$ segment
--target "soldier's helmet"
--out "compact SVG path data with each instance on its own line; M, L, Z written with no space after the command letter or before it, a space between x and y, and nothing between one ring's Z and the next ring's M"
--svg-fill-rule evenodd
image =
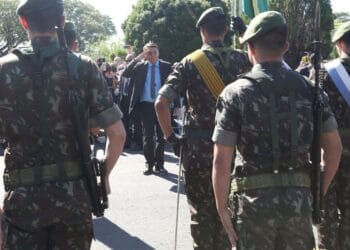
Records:
M283 16L279 12L275 11L268 11L260 14L253 18L253 19L250 23L243 37L240 42L243 44L244 43L257 38L280 26L287 26L286 21Z
M334 43L336 42L346 35L350 32L350 21L349 21L347 22L346 22L340 25L334 34L332 38L332 42Z
M210 22L214 20L221 19L225 19L226 17L226 16L222 8L220 7L211 7L204 11L199 18L196 24L197 29L198 28L202 25Z
M63 4L63 0L22 0L18 6L17 10L17 14L20 16L23 16L27 14L32 14L30 13L36 12L45 11L46 9L58 7L63 7L64 3Z

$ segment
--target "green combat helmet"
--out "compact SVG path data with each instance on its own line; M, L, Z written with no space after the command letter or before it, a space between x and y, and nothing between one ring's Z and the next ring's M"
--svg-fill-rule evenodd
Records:
M204 11L201 15L197 22L196 26L197 28L204 24L220 18L225 18L225 14L222 8L220 7L213 7Z
M254 18L253 19L249 25L243 37L240 42L243 44L251 40L261 36L274 29L278 27L286 25L286 22L284 18L279 12L273 11L268 11L262 13L258 15Z
M56 7L63 6L63 0L22 0L18 6L17 10L17 14L20 16L24 16L24 15L32 13L32 12L43 11L52 7Z
M340 25L338 29L336 31L333 36L332 41L334 43L341 39L346 33L350 32L350 21L346 22Z

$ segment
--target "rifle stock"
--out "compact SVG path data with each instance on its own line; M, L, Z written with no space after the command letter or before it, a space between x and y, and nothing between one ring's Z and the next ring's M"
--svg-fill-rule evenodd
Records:
M69 92L68 90L69 103L72 109L72 120L76 134L80 153L85 180L92 205L92 212L96 217L100 217L104 215L104 211L108 206L108 200L105 183L104 164L96 159L91 159L91 152L88 134L88 128L83 126L79 108L79 100L76 90L73 85L69 65L69 52L64 33L63 27L57 25L56 30L61 50L64 57L69 83ZM98 183L98 178L100 179L100 183Z

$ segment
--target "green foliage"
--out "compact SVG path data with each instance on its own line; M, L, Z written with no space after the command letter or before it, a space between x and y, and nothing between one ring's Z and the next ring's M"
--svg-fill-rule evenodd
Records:
M17 13L16 15L16 10L19 0L0 0L0 21L1 19L0 26L0 55L4 55L12 48L16 47L20 43L28 39L26 33L19 23Z
M99 41L107 39L110 36L116 34L116 30L111 18L109 16L103 15L91 5L85 3L80 0L65 0L66 19L74 22L77 28L79 45L80 51L85 52L86 48L89 43L96 43ZM15 47L20 43L27 40L27 36L20 24L16 12L19 0L0 0L0 45L0 54L6 54L10 49Z
M78 34L79 50L85 52L88 44L91 43L96 44L100 41L106 40L110 36L116 34L116 30L111 18L107 15L103 15L96 9L91 5L84 2L80 0L65 0L65 7L66 19L72 21L76 26Z
M145 44L150 41L156 42L160 48L160 57L171 62L177 61L193 50L201 46L201 40L198 29L196 29L195 25L198 18L203 11L209 7L214 6L222 6L227 11L225 2L220 0L202 1L204 0L139 0L122 26L125 36L126 43L132 44L136 52L140 52Z
M286 54L286 61L293 67L297 66L304 51L312 49L312 41L314 40L315 28L315 12L316 0L270 0L270 6L271 10L275 10L281 12L286 19L289 26L289 34L290 52ZM333 29L333 23L334 19L330 3L330 0L320 0L321 12L321 30L322 52L323 58L328 58L332 50L331 36L331 32Z
M113 62L115 56L118 56L124 59L127 54L127 52L123 47L122 41L112 42L107 41L103 40L105 41L100 41L96 43L92 44L90 44L87 48L86 53L92 58L96 60L99 58L107 58L105 59L109 62Z

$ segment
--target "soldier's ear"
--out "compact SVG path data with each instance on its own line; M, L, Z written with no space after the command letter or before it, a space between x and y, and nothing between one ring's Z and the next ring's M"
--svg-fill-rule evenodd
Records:
M22 26L25 30L28 30L29 29L27 21L24 16L20 16L19 19L20 22Z

